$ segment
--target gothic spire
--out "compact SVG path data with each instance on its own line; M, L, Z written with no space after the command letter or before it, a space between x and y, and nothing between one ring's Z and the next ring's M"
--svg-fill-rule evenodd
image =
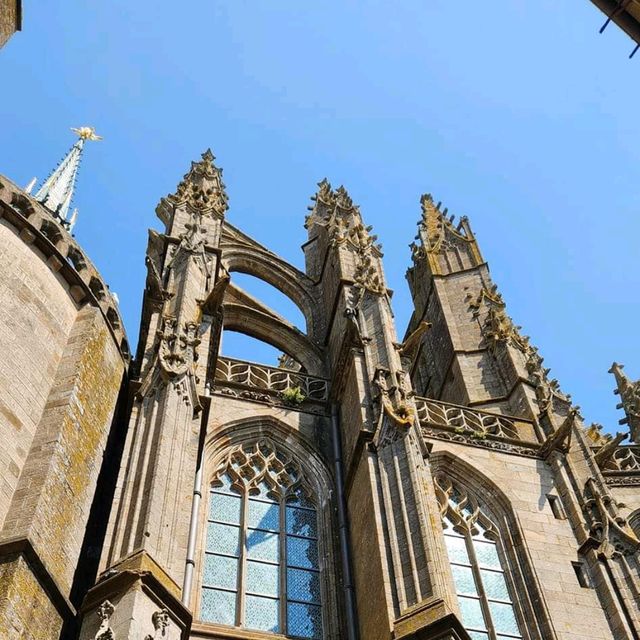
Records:
M34 197L52 212L55 217L65 224L69 228L72 221L66 221L72 199L76 180L84 146L86 140L101 140L92 127L81 127L71 129L79 138L36 193ZM73 223L77 215L77 209L73 215Z

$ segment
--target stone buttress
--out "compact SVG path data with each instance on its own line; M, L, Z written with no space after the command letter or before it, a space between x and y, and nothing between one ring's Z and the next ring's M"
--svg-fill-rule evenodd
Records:
M306 224L310 238L304 246L308 276L318 281L327 323L325 342L331 373L332 397L338 409L345 474L344 488L351 531L351 548L360 637L369 639L386 638L464 638L441 535L432 479L424 462L425 450L416 426L416 412L405 356L412 346L398 344L388 290L382 268L380 247L343 186L334 191L326 181L322 181ZM413 340L417 342L425 327L419 327Z
M192 614L180 603L189 536L193 490L204 410L200 399L203 394L209 343L217 341L214 302L221 273L217 250L224 213L227 207L220 171L214 166L212 153L208 150L199 162L194 163L175 193L162 199L156 213L165 226L164 234L150 231L146 261L148 273L144 297L138 359L138 381L134 382L125 448L101 563L101 578L85 599L82 638L92 638L101 624L110 627L117 638L141 637L142 629L161 630L163 638L175 639L187 636Z
M625 520L630 508L615 496L623 493L617 486L634 486L639 469L633 448L620 448L624 433L611 440L600 435L598 426L585 429L580 412L549 374L538 351L508 316L504 302L490 276L466 217L458 225L427 195L423 196L417 243L411 244L413 263L407 274L415 309L407 333L406 342L422 326L429 327L413 351L409 368L417 398L419 420L428 445L435 451L443 447L442 458L449 467L459 459L478 469L520 493L509 499L523 510L517 514L525 530L531 526L528 551L537 546L535 529L545 524L546 541L531 564L543 577L540 597L550 607L537 607L528 624L537 617L538 638L567 637L563 628L595 638L635 639L640 631L638 553L640 543ZM618 365L613 366L622 396L630 399L632 385L622 379ZM478 480L479 490L495 495L488 480ZM571 562L589 588L580 588L571 569ZM634 421L626 402L625 407L633 437ZM527 585L533 593L539 592L532 576ZM567 572L558 580L558 567ZM521 562L525 572L531 563Z

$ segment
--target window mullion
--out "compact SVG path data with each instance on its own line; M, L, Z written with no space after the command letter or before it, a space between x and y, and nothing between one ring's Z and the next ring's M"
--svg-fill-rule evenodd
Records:
M471 562L471 566L483 613L488 632L492 640L496 640L496 632L493 623L487 597L482 580L479 564L470 531L467 529L465 532L465 541L467 546L467 550Z
M247 563L247 541L248 533L247 529L248 511L248 494L245 489L242 498L242 503L240 523L240 533L241 541L240 550L238 587L236 609L236 625L241 627L244 626L245 612L245 599Z
M279 535L280 554L279 558L280 572L279 586L280 588L280 604L281 630L284 635L288 634L287 621L287 571L288 561L286 553L286 502L284 496L280 500L279 526L280 530Z

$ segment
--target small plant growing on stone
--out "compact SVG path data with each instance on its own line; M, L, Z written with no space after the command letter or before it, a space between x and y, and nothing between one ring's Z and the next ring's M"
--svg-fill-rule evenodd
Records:
M282 397L285 403L291 405L300 405L306 398L306 397L299 386L293 387L287 387L282 393Z

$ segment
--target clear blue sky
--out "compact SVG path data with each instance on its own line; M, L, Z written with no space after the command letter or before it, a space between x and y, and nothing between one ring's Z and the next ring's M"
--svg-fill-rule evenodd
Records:
M627 373L640 378L638 237L640 135L638 129L640 54L630 61L631 41L614 26L598 36L604 17L588 0L503 0L457 3L447 0L357 1L197 0L187 3L117 0L89 3L24 1L24 29L1 50L0 171L21 184L45 176L73 141L69 126L94 125L105 140L87 147L75 202L81 211L75 234L120 299L131 343L137 342L147 227L160 225L153 213L159 197L172 191L192 160L210 145L224 169L230 200L229 220L298 266L302 266L303 217L317 181L326 176L335 184L345 184L382 241L400 334L410 315L410 299L404 279L422 192L430 191L457 215L468 215L513 319L530 335L565 390L582 406L585 417L613 430L619 417L608 368L614 358L627 364Z

